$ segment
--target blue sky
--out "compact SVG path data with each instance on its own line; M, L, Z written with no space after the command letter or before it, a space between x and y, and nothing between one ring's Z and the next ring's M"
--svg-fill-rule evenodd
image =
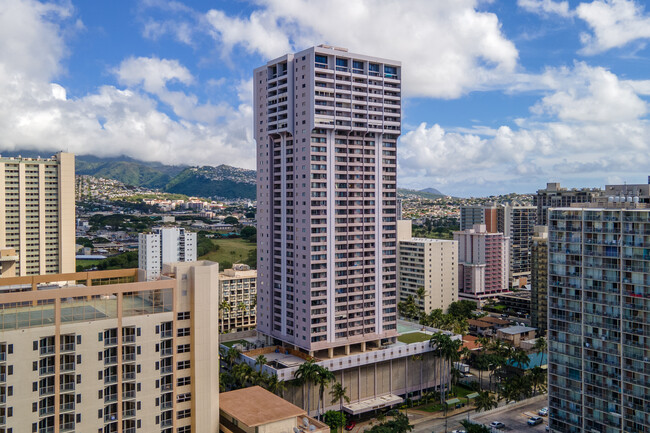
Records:
M647 179L650 136L648 97L650 93L650 12L640 0L374 0L200 0L188 1L140 0L52 1L4 0L0 3L0 150L37 149L45 153L60 150L104 156L124 155L171 164L227 164L254 169L250 75L253 68L275 57L321 43L345 46L352 51L403 61L403 131L398 150L398 185L413 188L435 187L450 195L473 196L534 191L552 180L573 187L623 182L640 183Z

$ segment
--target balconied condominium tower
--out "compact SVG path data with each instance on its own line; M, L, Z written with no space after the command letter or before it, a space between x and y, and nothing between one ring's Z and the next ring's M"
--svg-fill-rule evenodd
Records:
M257 142L258 210L258 331L309 352L354 344L393 339L396 335L396 144L400 131L401 107L401 67L399 62L351 53L344 49L320 45L295 54L287 54L254 71L255 138Z
M594 204L580 204L581 208L558 208L549 210L548 329L549 351L549 399L551 432L573 432L649 432L650 427L650 209L630 197L629 201Z
M547 216L548 209L552 207L564 207L571 206L572 203L586 203L591 202L597 197L601 195L602 191L597 188L569 189L561 187L559 183L547 183L547 188L538 190L536 195L533 195L533 204L537 209L537 214L536 225L548 225Z
M75 159L72 153L60 153L48 159L40 158L0 157L0 248L6 247L14 250L16 254L15 267L15 275L20 276L74 272L75 268Z
M0 281L0 433L62 433L66 432L131 433L141 432L170 433L217 432L219 424L218 283L218 264L213 262L164 264L165 277L155 281L144 281L144 271L134 269L5 278Z
M486 229L486 225L476 224L473 228L463 231L454 232L454 240L458 242L459 247L458 264L459 283L459 300L471 300L476 302L479 306L489 299L496 298L501 293L509 290L508 278L509 274L509 238L500 233L489 233Z

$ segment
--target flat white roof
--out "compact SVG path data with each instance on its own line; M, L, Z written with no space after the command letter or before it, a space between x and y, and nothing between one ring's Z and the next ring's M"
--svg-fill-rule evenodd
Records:
M385 395L352 403L344 404L343 409L350 414L355 415L397 404L403 402L403 399L397 395L391 394Z

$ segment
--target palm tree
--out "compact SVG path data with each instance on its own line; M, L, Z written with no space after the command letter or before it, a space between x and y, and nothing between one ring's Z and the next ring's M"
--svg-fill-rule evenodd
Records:
M319 404L318 413L320 418L320 414L324 413L324 391L326 386L331 382L335 380L335 376L331 371L326 368L321 366L317 366L315 382L319 387ZM322 412L320 407L322 403Z
M255 358L255 365L260 368L259 369L260 373L262 370L262 366L266 364L268 360L267 359L263 354L261 354Z
M424 302L425 298L427 295L424 287L419 287L416 291L416 295L421 304L422 310L423 312L425 309Z
M438 358L439 366L439 375L440 393L441 405L444 401L444 394L442 376L443 378L443 359L444 347L446 343L446 339L449 337L441 332L436 332L438 333L433 334L429 341L430 346L433 350L434 356Z
M224 310L229 312L231 308L229 302L224 300L219 305L219 311L221 318L221 322L222 328L221 333L224 333L225 323L224 324L223 314Z
M535 342L533 349L536 353L539 359L539 364L540 366L543 362L542 361L543 357L543 353L547 352L548 346L547 340L543 337L538 337Z
M237 349L233 347L232 347L227 350L224 359L230 368L232 369L233 365L239 358L241 354L241 352Z
M255 375L253 370L248 364L244 363L240 363L233 367L233 375L238 383L240 388L244 388L249 382L253 382L255 379Z
M343 387L340 382L335 382L331 388L329 393L332 397L331 404L335 404L338 401L340 404L340 412L342 412L343 400L349 403L350 399L347 393L347 387Z
M452 385L456 385L458 382L460 378L464 377L461 372L461 371L454 367L452 367L451 371L451 375Z
M490 410L498 406L497 402L493 395L486 391L481 391L474 401L475 402L476 410L477 412Z
M545 389L545 385L547 377L547 373L540 366L536 366L529 372L530 378L531 383L533 387L533 394L536 395L538 387L543 391Z
M529 357L525 351L520 349L516 349L512 354L512 362L519 368L523 370L524 369L528 366L530 362L530 358Z
M312 358L301 365L294 374L294 378L298 380L300 384L307 384L307 414L310 415L310 410L311 384L315 382L317 377L317 368L319 367Z

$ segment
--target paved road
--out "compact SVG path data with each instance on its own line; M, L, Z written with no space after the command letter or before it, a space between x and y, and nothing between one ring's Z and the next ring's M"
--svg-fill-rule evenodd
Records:
M535 415L538 410L546 405L546 401L544 397L533 398L530 402L514 407L512 403L507 406L502 406L486 414L477 413L473 411L470 414L471 419L484 424L488 424L493 421L502 421L507 427L501 431L519 432L544 432L547 421L547 417L544 418L546 422L534 427L530 427L526 424L527 420L530 416ZM445 432L445 419L434 419L418 423L414 427L413 433L441 433ZM447 421L447 432L461 428L460 421L467 418L467 412L449 417Z
M545 431L545 426L548 422L548 417L541 417L545 420L543 423L533 427L527 425L527 420L532 416L537 416L537 411L546 405L545 401L540 402L536 402L512 409L505 408L505 410L485 415L477 415L474 420L483 424L489 424L493 421L499 421L505 424L506 428L501 431L526 432L541 432Z

